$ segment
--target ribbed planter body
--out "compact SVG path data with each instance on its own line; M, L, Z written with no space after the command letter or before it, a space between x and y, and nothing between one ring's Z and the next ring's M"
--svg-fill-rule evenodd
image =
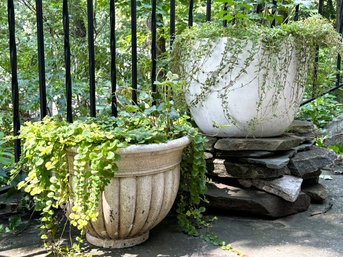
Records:
M175 200L178 191L180 175L180 164L183 149L190 143L188 136L161 144L133 145L118 151L122 159L116 163L118 167L118 171L110 183L105 189L100 196L99 205L99 215L96 222L91 222L88 228L87 235L87 240L94 245L107 248L120 248L129 247L143 242L148 239L150 230L158 224L169 212ZM72 164L73 155L69 155L69 168Z
M260 41L255 42L224 37L210 43L208 39L194 43L194 59L189 56L181 61L184 77L188 84L186 88L186 101L190 109L192 116L200 129L207 135L225 137L270 137L282 134L292 122L302 99L310 56L309 51L303 51L295 47L294 39L290 37L280 44L279 48L269 49Z

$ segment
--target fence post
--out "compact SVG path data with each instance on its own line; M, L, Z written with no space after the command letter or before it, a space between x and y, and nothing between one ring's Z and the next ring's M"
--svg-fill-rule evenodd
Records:
M95 83L95 67L94 46L94 32L93 11L93 0L87 0L87 4L88 26L88 45L89 59L89 73L90 95L90 116L92 117L96 117L96 103L95 90L96 92Z
M209 22L211 21L211 0L207 0L206 7L206 21Z
M175 39L175 12L176 14L175 5L175 0L170 0L170 49L172 49L172 46Z
M69 31L69 19L68 4L68 0L63 0L63 16L64 38L64 46L65 64L65 68L66 72L65 77L66 95L67 111L67 121L71 123L73 122L72 111L72 94L71 75L70 52Z
M189 2L189 6L188 21L188 27L192 27L193 25L193 14L194 2L195 1L191 0Z
M111 0L110 3L110 42L111 62L111 104L112 116L116 117L117 115L117 109L116 88L116 49L115 28L115 0Z
M226 1L224 4L223 11L224 9L224 14L226 10L227 12L228 8ZM223 21L223 26L226 27L228 26L228 22L225 18Z
M157 35L156 20L156 0L152 0L152 11L151 16L152 14L151 21L152 38L151 49L151 59L152 63L151 72L151 86L153 101L152 105L156 105L156 101L155 97L157 89L156 86L155 82L156 78L156 68L157 62L156 64L157 59L156 48L156 39Z
M341 56L339 53L337 57L336 68L336 86L339 86L341 81L340 71L341 69ZM343 5L341 2L340 8L339 17L336 18L339 19L339 24L338 31L342 36L343 28Z
M39 81L40 103L40 111L41 119L43 119L47 114L46 88L45 69L45 64L44 43L43 21L42 0L36 0L36 7L37 29L37 33L38 53L38 57L39 77Z
M19 101L19 91L18 87L17 68L17 52L16 48L15 29L15 16L13 0L8 0L8 17L9 37L10 59L11 70L12 78L11 76L12 94L13 116L13 136L19 136L20 124ZM20 158L21 150L20 140L15 138L14 143L15 162L18 162Z

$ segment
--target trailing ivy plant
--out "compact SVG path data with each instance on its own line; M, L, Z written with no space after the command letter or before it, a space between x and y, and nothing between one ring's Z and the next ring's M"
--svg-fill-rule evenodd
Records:
M316 46L327 48L332 51L340 54L343 50L340 36L329 22L320 16L314 16L304 20L283 24L270 28L247 19L242 22L237 22L227 27L223 27L222 24L209 23L187 29L175 39L172 55L174 72L180 75L181 79L186 80L185 92L188 96L188 104L192 109L201 106L211 93L218 92L218 97L223 109L225 117L230 124L240 126L230 113L230 107L227 95L236 88L259 84L257 107L259 112L268 92L274 89L270 105L275 106L283 97L283 88L289 84L288 77L290 72L289 67L295 64L294 73L294 80L291 85L292 94L291 105L296 110L307 81L307 75L312 74L310 71L315 52ZM246 74L248 69L253 63L257 65L257 71L246 81L240 79ZM216 66L207 71L204 65L214 55L218 58ZM258 120L251 119L248 130L253 134ZM213 50L219 48L218 45L224 45L220 53ZM242 84L238 86L236 82L240 80ZM290 110L282 110L286 113Z
M106 116L68 123L59 117L47 117L41 122L27 122L22 126L19 137L22 141L22 156L13 175L17 174L21 170L27 173L27 177L18 186L23 189L32 196L36 204L36 209L42 212L41 220L42 238L49 249L55 254L63 255L63 248L58 245L55 222L56 211L60 206L69 205L72 198L72 207L69 212L70 223L78 229L83 236L88 223L97 219L99 195L117 172L116 162L121 158L117 150L132 144L139 144L162 143L184 136L189 136L191 143L184 151L181 165L181 176L178 207L177 211L179 223L186 232L193 234L197 234L193 220L201 222L203 209L198 206L204 200L203 196L206 191L206 170L204 158L205 139L188 121L189 117L178 115L171 101L155 106L128 106L115 117ZM71 188L69 181L71 175L67 168L67 157L69 149L75 149L76 153L73 165L73 188ZM79 243L83 240L79 236L72 249L66 251L80 251Z

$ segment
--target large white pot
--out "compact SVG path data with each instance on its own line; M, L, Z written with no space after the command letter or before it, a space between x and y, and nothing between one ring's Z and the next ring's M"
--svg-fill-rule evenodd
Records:
M261 41L244 40L225 37L219 38L213 42L208 39L196 42L185 59L180 58L184 77L188 83L186 90L186 101L193 117L199 128L207 135L225 137L270 137L282 134L292 122L302 99L310 55L305 46L297 49L294 44L294 38L290 36L280 44L280 49L267 49Z
M111 248L119 248L130 247L141 243L147 240L149 236L149 231L165 218L174 203L178 191L180 175L180 164L183 149L191 142L187 136L182 138L159 144L137 145L133 145L118 151L121 157L120 161L116 162L118 170L115 176L100 196L99 207L99 215L96 222L91 222L87 229L86 239L92 244L100 247ZM70 170L72 168L74 154L68 154L68 164Z

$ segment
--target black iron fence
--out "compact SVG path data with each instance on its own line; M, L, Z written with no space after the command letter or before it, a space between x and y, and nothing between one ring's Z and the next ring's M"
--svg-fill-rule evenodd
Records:
M18 135L20 129L19 98L18 79L17 56L15 24L15 11L14 0L8 0L8 16L10 59L12 79L13 128L14 130L14 135ZM36 7L37 37L38 62L39 72L40 116L42 120L47 114L47 103L45 61L44 44L43 9L42 0L35 0ZM97 112L96 107L96 87L95 66L94 33L93 0L87 0L88 63L89 83L89 112L90 116L95 117ZM69 122L73 121L72 96L71 57L69 31L69 15L68 0L63 0L62 17L63 17L64 45L65 77L66 109L66 117ZM111 92L111 111L113 116L117 116L117 99L116 95L117 87L116 64L116 31L115 27L116 19L116 0L109 0L110 26L110 36L109 40L110 44L111 65L110 70ZM131 18L131 55L132 89L132 102L137 104L137 4L136 0L130 0ZM151 0L151 91L153 96L156 95L157 89L155 82L156 78L157 60L157 25L156 12L157 0ZM170 0L169 6L170 14L170 24L169 33L171 47L175 38L176 26L176 0ZM194 0L189 0L188 15L188 26L193 26L193 18ZM206 5L206 22L211 21L211 14L212 0L204 0L204 5ZM15 140L15 160L18 161L20 154L20 144L19 140ZM336 86L327 92L333 91L341 87L341 81L340 74L337 73L336 82ZM339 32L342 33L343 29L343 6L341 4ZM299 5L295 5L294 21L299 19ZM337 57L337 70L341 70L341 56ZM323 7L323 0L319 0L319 13L322 13ZM255 12L260 12L264 9L262 5L258 4ZM315 69L314 80L313 85L316 86L317 69ZM303 103L304 104L313 101L315 97ZM228 26L228 23L224 19L223 26ZM318 58L315 59L315 68L318 63ZM271 26L275 25L275 20L273 20ZM224 4L223 8L226 9L228 5ZM276 5L277 1L272 1Z

